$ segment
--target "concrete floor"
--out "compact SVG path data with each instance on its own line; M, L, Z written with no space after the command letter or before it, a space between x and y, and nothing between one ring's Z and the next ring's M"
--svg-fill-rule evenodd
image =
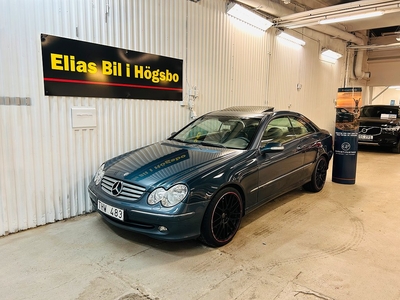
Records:
M173 243L161 242L136 234L129 233L107 226L97 213L83 216L0 238L0 299L120 299L129 300L154 299L333 299L400 299L400 191L398 186L400 177L400 156L374 148L362 147L358 154L357 176L355 185L344 185L331 182L331 168L325 188L318 195L296 190L266 205L243 219L241 228L232 242L226 246L218 249L207 248L195 241Z

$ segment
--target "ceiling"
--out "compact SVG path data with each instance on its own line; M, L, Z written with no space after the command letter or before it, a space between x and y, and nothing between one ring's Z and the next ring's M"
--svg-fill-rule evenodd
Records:
M393 34L396 32L400 32L400 11L395 13L391 13L378 17L362 20L343 23L344 28L349 32L368 30L367 34L371 37L378 37L384 35ZM281 4L288 6L291 6L291 8L300 11L317 9L321 8L330 7L337 5L350 3L355 4L358 2L367 2L367 1L353 0L285 0L281 0ZM369 2L383 2L381 1L368 1ZM391 2L390 0L385 2Z
M333 46L337 40L346 41L348 53L354 53L355 61L353 68L354 78L370 80L371 73L375 73L374 84L378 85L376 78L389 78L397 82L400 78L397 72L391 75L387 72L387 66L393 66L392 70L397 70L400 65L400 0L280 0L230 0L239 2L263 15L274 23L274 27L303 34L302 28L306 27L312 30L326 34L332 38L329 48ZM379 13L379 16L354 21L328 22L340 17L369 14L370 13ZM380 67L385 66L380 72L371 71L371 69ZM368 71L364 71L365 67L365 56L368 64Z
M380 0L360 0L356 1L352 0L236 0L270 16L275 17L274 21L278 21L278 28L280 18L288 18L295 17L297 13L304 16L304 11L310 14L316 13L322 10L335 11L337 10L344 13L349 12L351 8L360 7L364 8L367 5L375 6L376 5L384 5L396 8L393 10L385 10L385 14L381 16L357 21L349 21L340 23L330 24L331 27L334 27L344 32L352 33L357 32L361 32L365 35L372 38L391 35L393 36L393 42L397 42L395 38L395 32L400 32L400 1ZM312 28L318 29L318 24ZM279 9L274 9L275 6Z

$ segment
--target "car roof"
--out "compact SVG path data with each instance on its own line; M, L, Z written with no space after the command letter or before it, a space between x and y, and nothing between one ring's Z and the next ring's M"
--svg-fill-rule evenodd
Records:
M227 108L211 112L207 115L232 116L234 115L243 116L247 116L262 117L268 114L270 114L274 111L274 107L266 106L233 106Z
M395 108L400 108L400 105L395 105L379 104L372 104L368 105L364 105L360 108L367 107L380 107Z

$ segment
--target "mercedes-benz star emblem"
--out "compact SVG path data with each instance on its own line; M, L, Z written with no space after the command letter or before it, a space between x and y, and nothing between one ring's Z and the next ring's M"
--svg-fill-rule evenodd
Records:
M120 181L118 181L114 183L111 189L111 191L114 196L119 196L122 191L123 187L123 183Z

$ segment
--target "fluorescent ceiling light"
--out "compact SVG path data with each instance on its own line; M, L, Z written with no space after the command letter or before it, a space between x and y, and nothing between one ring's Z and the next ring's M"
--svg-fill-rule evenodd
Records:
M325 56L332 59L336 60L342 57L342 55L341 54L336 52L329 49L323 49L321 53L322 56Z
M227 14L232 16L243 21L260 29L265 31L273 25L273 23L266 19L244 7L237 4L237 3L232 2L228 4L227 9Z
M278 34L278 38L279 37L292 42L297 44L303 46L306 44L305 41L302 40L288 34L282 31L281 30Z
M329 49L322 49L322 51L320 57L321 60L331 63L336 63L336 61L342 56L341 54L336 52Z
M382 11L372 11L374 12L363 13L352 15L339 17L333 18L327 18L319 21L319 24L328 24L356 20L374 17L381 16L385 13Z

